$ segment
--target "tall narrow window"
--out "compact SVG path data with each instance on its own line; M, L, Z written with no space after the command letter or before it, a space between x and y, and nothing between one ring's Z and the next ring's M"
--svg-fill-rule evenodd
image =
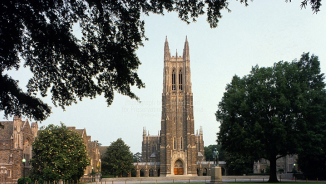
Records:
M173 148L176 149L176 141L174 136L173 139L173 146L174 144Z
M180 68L179 75L179 90L182 90L182 71Z
M181 151L183 148L183 140L181 136L180 146L181 144Z
M173 68L172 75L172 90L176 90L176 82L175 75L175 71Z
M7 170L7 177L10 178L11 178L11 170Z

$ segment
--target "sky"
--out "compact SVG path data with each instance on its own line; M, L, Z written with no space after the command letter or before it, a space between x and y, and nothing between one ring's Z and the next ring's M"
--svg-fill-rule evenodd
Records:
M217 134L220 123L216 121L215 114L224 92L227 84L231 82L233 75L242 77L249 74L253 66L268 67L279 61L291 61L295 59L299 60L303 52L309 52L319 57L322 73L326 73L326 5L322 6L320 12L314 14L309 6L305 9L300 9L300 1L285 2L285 0L268 0L258 1L250 2L247 8L238 1L230 1L230 13L224 10L217 28L210 28L205 15L198 18L197 22L188 24L180 20L176 13L167 13L163 16L150 14L150 16L142 15L145 22L145 33L149 40L144 42L144 47L139 48L137 55L142 63L138 70L139 76L146 85L143 89L131 88L140 99L141 103L116 93L113 104L108 107L103 96L98 96L95 100L84 99L76 104L66 107L65 111L52 105L52 115L46 120L39 123L39 127L51 124L59 125L61 121L67 126L74 126L78 129L85 128L87 133L93 140L97 140L104 146L108 146L119 138L123 139L133 153L141 152L141 147L143 127L152 135L157 135L160 129L161 111L161 104L163 85L164 43L167 36L171 55L182 54L186 35L189 43L192 84L194 108L195 131L202 126L205 146L216 144ZM17 71L8 72L13 78L19 80L19 84L25 91L28 79L32 76L28 68L22 68ZM43 100L51 105L51 101L48 97ZM6 120L0 111L0 121Z

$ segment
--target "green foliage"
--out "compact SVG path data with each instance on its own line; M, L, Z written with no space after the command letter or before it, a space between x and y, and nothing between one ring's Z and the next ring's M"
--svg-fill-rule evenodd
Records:
M89 174L94 177L96 173L92 168L92 172Z
M226 152L225 157L226 164L228 168L228 174L231 175L241 175L246 174L246 175L253 172L253 166L254 160L252 156L251 155L247 155L245 156L240 154L234 153L236 152L230 153Z
M278 172L280 173L284 173L284 169L279 169Z
M306 133L302 139L302 149L299 153L298 157L298 161L299 169L304 173L305 177L312 179L316 179L317 178L322 179L326 179L326 164L325 166L326 160L326 111L325 107L326 101L325 93L322 93L317 90L310 92L310 95L312 98L311 103L312 105L307 108L305 113L307 124L305 124L303 128L306 129ZM312 63L301 62L301 60L308 60L307 56L306 56L300 60L301 65L305 66L310 69L318 72L319 70L313 62L318 62L316 61L310 62ZM313 79L313 75L309 74L308 71L305 71L307 80L311 81L311 84L318 85L318 83Z
M36 120L45 120L51 113L51 107L35 96L39 93L44 98L50 91L54 105L64 108L86 97L93 98L104 93L108 105L112 104L114 97L114 91L134 99L139 99L131 90L131 86L145 87L137 73L137 69L141 63L135 52L147 38L145 36L145 22L141 18L141 14L149 15L150 13L161 14L173 11L177 12L180 19L188 23L197 19L199 15L207 13L207 20L211 27L216 27L220 18L222 9L230 10L228 0L184 1L110 1L106 0L100 1L76 0L53 0L35 1L23 0L15 2L5 0L0 2L0 57L0 111L4 111L5 116L12 115L23 115L30 116ZM18 85L18 81L4 73L13 69L17 69L21 66L28 67L33 75L27 86L29 92L23 92ZM309 2L314 12L318 12L321 5L321 0L302 0L302 7L306 7ZM75 36L72 31L75 24L79 24L82 35L80 39ZM247 0L239 1L247 6Z
M73 131L68 130L61 122L61 126L56 126L52 124L40 131L33 144L33 151L34 155L31 161L32 167L32 171L31 176L33 180L54 181L58 181L59 179L66 180L72 180L76 181L83 176L86 166L89 165L89 159L87 155L86 147L83 142L83 140L79 134Z
M270 166L267 166L266 168L266 172L264 173L269 174L270 174Z
M116 141L111 143L103 157L102 162L102 174L105 175L109 174L112 175L121 177L124 173L126 174L130 172L134 169L133 162L133 155L130 150L130 147L124 143L124 141L120 138Z
M19 184L24 184L24 177L22 177L18 179L17 182ZM27 183L30 184L32 183L31 179L29 177L25 177L25 184Z
M306 178L313 179L319 178L321 180L325 180L326 178L326 174L325 176L326 170L326 165L325 167L326 159L326 153L320 154L318 152L316 153L311 153L309 150L307 154L303 152L299 154L298 164L300 168L300 169L304 174Z
M299 154L308 151L304 148L311 148L314 153L325 148L325 133L321 133L325 131L326 99L324 75L320 73L320 63L317 56L309 56L309 53L304 53L299 61L287 62L282 61L275 63L273 67L260 68L257 66L253 67L249 75L242 77L234 76L231 83L227 85L222 101L219 104L219 109L216 113L217 120L221 122L220 130L218 139L227 153L239 155L246 157L250 156L253 159L265 158L270 161L270 182L276 182L276 160L288 154ZM324 130L316 131L317 127Z
M206 146L204 147L205 153L206 161L213 161L213 152L215 149L216 148L219 153L219 161L224 161L225 159L225 151L221 149L222 147L222 145L208 145L210 146Z
M133 162L140 162L141 160L141 156L143 155L139 152L138 152L134 154L133 155Z

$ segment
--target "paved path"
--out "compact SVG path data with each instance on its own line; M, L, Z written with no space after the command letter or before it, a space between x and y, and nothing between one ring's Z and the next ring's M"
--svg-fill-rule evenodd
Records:
M129 177L121 178L104 178L102 179L102 183L100 182L96 184L117 184L144 183L206 183L210 182L211 177L209 176L174 176L172 177L135 177L127 178ZM256 182L265 182L268 180L269 176L223 176L222 179L223 182L251 182L249 181Z
M147 183L209 183L211 178L209 177L211 176L174 176L172 177L139 177L111 178L104 178L103 177L102 182L95 183L97 182L93 182L93 184L127 184L140 183L138 184ZM222 179L223 182L267 182L270 176L266 175L264 176L223 176ZM283 182L291 182L295 183L295 181L293 180L285 179L280 180ZM305 180L297 180L297 182L306 182ZM320 181L318 182L326 183L326 181ZM316 182L311 180L307 182Z

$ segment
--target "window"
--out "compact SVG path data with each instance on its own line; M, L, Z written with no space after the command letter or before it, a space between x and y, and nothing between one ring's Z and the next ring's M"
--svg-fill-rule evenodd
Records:
M174 136L173 139L173 146L174 144L173 148L176 149L176 141Z
M176 90L176 84L175 75L175 71L173 68L172 75L172 90Z
M182 71L180 68L179 75L179 90L182 90Z
M183 148L183 138L181 136L180 146L181 144L181 151Z
M7 170L7 177L10 178L11 178L11 170Z

